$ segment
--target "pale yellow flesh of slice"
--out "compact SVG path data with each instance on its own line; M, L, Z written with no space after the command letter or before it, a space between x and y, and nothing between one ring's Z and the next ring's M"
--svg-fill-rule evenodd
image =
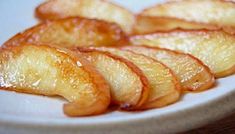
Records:
M9 90L33 94L37 94L49 96L60 96L64 98L70 102L64 105L64 111L66 115L71 116L79 116L99 114L105 112L110 102L109 86L101 75L90 66L86 65L85 60L69 54L64 51L46 46L37 46L26 44L28 45L22 45L18 47L13 47L1 50L0 59L0 77L1 75L0 83L0 87Z
M136 36L132 36L130 40L131 40L132 44L137 45L142 45L153 46L171 49L180 51L191 54L199 59L211 69L212 73L214 73L216 77L222 77L230 75L235 72L235 36L226 33L222 31L209 31L203 30L205 31L175 31L168 33L156 33Z
M123 109L136 109L146 102L149 94L149 84L146 77L139 71L137 67L132 67L135 66L135 65L128 62L124 59L111 54L106 52L100 52L96 50L91 50L87 49L89 50L80 50L85 56L96 68L104 77L109 84L111 88L111 97L112 101L114 104L118 104Z
M105 21L95 20L83 18L73 17L75 18L67 18L53 21L49 22L45 22L35 26L23 32L16 35L9 40L3 45L6 46L18 45L22 42L37 43L42 44L46 43L47 44L65 47L86 46L106 46L121 45L127 43L128 41L126 36L119 26L115 24L106 22Z
M122 49L128 50L148 56L157 60L161 62L170 68L175 73L177 77L180 81L183 88L189 91L200 91L208 89L214 84L214 75L210 72L209 68L197 59L193 57L190 55L177 52L165 49L163 49L155 47L135 46L125 46L127 47L122 47Z
M157 61L143 55L132 53L134 52L119 50L120 49L110 48L101 47L99 48L97 47L96 49L109 52L123 57L132 62L140 68L148 79L150 84L150 95L148 100L142 107L142 109L145 109L158 107L162 107L178 100L180 96L180 86L177 79L170 69L165 66ZM172 98L171 97L170 101L162 102L161 105L153 105L153 103L157 103L158 99L167 95L174 92L176 92L179 94ZM152 103L151 107L147 104Z
M231 2L226 2L222 0L181 0L183 1L173 2L169 2L157 5L153 7L145 9L141 14L142 15L151 16L166 17L170 17L182 19L188 21L200 23L209 24L224 27L230 28L234 30L235 26L235 4Z
M132 29L132 27L135 21L135 17L134 17L133 13L122 7L120 7L109 2L101 0L50 0L38 6L36 10L37 17L38 17L43 20L48 20L53 19L64 18L74 16L79 16L89 18L93 18L103 20L110 22L113 22L119 24L124 31L128 33L130 33Z

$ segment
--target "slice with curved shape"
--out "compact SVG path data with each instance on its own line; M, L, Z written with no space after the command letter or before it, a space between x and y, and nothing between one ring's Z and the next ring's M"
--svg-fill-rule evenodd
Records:
M23 42L42 44L44 43L48 44L48 43L53 45L65 47L84 46L105 46L120 45L124 44L128 42L128 38L118 25L99 20L90 19L75 17L73 18L67 18L48 22L44 22L16 35L6 42L3 46L8 46L21 44Z
M83 59L81 55L77 55L69 51L64 49L55 48L48 46L44 46L27 44L21 44L23 45L1 49L0 60L0 87L4 89L9 90L26 93L43 95L50 96L60 96L64 98L70 102L65 104L64 105L64 113L69 116L83 116L99 114L105 112L110 102L110 89L104 78L84 59Z
M153 46L175 50L180 51L191 54L199 59L211 69L212 73L214 73L217 78L227 76L233 74L235 71L235 36L219 30L213 31L203 30L199 30L187 31L175 30L177 31L165 32L161 32L149 34L133 36L130 39L133 45L142 45Z
M183 53L161 48L144 46L126 46L121 48L121 49L133 51L133 52L143 54L150 57L155 59L161 62L170 68L176 75L179 80L180 80L182 87L188 91L196 91L196 92L208 89L212 86L214 85L215 79L214 81L214 76L210 71L208 67L204 65L201 61L194 57L188 54Z
M193 22L189 22L178 18L166 17L162 17L137 15L136 18L136 22L133 28L133 34L144 34L151 33L159 31L165 32L170 31L176 29L184 29L188 30L203 29L217 30L221 28L218 27L213 25L199 23Z
M126 51L115 48L99 47L98 47L94 49L97 49L103 51L107 51L113 54L115 54L124 58L132 62L140 68L149 81L150 85L150 95L147 101L141 108L141 109L145 109L161 107L168 105L177 101L180 97L181 92L181 88L179 83L176 77L169 68L164 65L161 63L149 57L139 54L134 53L130 51ZM160 101L163 99L167 100L166 99L165 97L169 95L174 96L174 97L167 99L169 101Z
M124 8L107 1L101 0L50 0L43 3L36 8L36 16L42 20L49 20L76 16L90 18L104 20L110 22L117 23L126 33L130 33L132 31L132 27L135 22L135 18L133 14L133 13Z
M213 25L218 27L223 28L227 31L233 33L235 32L235 4L232 2L227 2L224 0L183 0L179 1L172 1L156 5L152 7L148 8L143 11L142 11L141 15L147 16L162 17L168 17L181 19L190 22L194 22L198 23L205 24Z
M136 65L129 61L121 57L112 54L108 52L105 52L93 49L85 48L76 48L72 50L76 52L81 52L95 67L104 77L106 81L107 81L111 88L111 99L113 104L115 104L119 105L121 109L128 110L132 110L137 109L143 105L147 100L149 95L149 83L146 77L142 72Z

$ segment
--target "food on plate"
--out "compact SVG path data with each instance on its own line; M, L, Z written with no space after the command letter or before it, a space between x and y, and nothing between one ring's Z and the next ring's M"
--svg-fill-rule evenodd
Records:
M135 22L135 18L133 14L131 12L124 8L107 1L99 0L50 0L43 3L36 8L36 16L42 20L49 20L63 18L74 16L79 16L89 18L93 18L103 20L110 22L113 22L119 24L122 29L127 33L129 33L132 31L132 27Z
M211 69L212 73L214 73L217 78L227 76L233 74L235 71L235 36L227 33L223 31L215 30L217 31L201 30L194 30L188 31L177 30L169 32L161 32L134 36L130 37L130 41L135 45L143 45L160 47L180 51L191 54L199 59Z
M97 47L91 47L94 49L105 51L112 53L127 59L128 60L132 62L140 68L149 81L150 85L150 90L149 97L147 101L141 108L142 109L147 109L151 108L162 107L175 102L180 99L181 89L179 82L176 77L169 68L164 65L161 63L149 57L139 54L134 53L130 51L126 51L117 49L118 48Z
M133 34L143 34L152 33L158 31L166 31L164 32L170 31L174 29L185 29L189 30L202 29L208 29L215 30L220 29L219 27L207 24L205 24L193 22L186 21L178 18L166 17L157 17L149 16L137 15L136 18L136 22L133 28Z
M128 41L127 37L118 25L99 20L75 17L73 18L68 18L52 21L44 22L16 35L9 40L3 45L5 46L9 46L21 44L22 42L37 43L43 43L66 47L79 46L101 46L121 45L127 43Z
M110 89L104 78L90 65L88 61L82 58L81 54L76 54L71 52L66 49L54 48L50 46L41 45L21 44L23 45L1 48L0 59L0 87L4 89L9 90L26 93L43 95L50 96L60 96L64 98L70 102L63 105L64 113L69 116L78 116L93 115L97 114L104 113L109 105L110 101Z
M201 61L194 57L188 54L186 54L179 52L173 51L168 49L164 49L155 47L139 46L126 46L121 48L121 49L133 51L133 52L143 54L150 57L155 59L161 62L170 68L176 75L180 81L183 88L188 91L200 91L208 89L214 84L214 76L210 71L208 67L204 65Z
M231 33L235 33L235 4L232 2L227 2L223 0L182 0L178 1L172 1L160 4L158 4L152 7L150 7L144 10L140 13L140 15L156 17L166 17L175 18L187 21L188 22L194 22L200 24L207 24L219 27ZM184 24L176 23L173 25L181 24L177 27L186 26Z
M129 61L123 58L110 53L88 48L74 48L73 51L77 52L81 52L87 60L89 60L95 67L104 77L105 79L109 84L111 88L111 99L113 104L117 104L118 105L123 109L131 110L136 109L137 109L142 106L142 104L146 102L148 98L149 94L149 83L146 77L142 72L136 65Z
M212 87L215 82L215 78L224 77L235 73L235 3L230 0L173 0L147 8L140 13L136 15L124 8L105 0L48 0L38 6L35 10L36 17L40 19L41 23L26 30L14 36L3 44L0 50L0 89L39 95L62 97L68 101L63 107L65 115L73 117L95 115L106 112L109 106L117 105L120 109L129 111L142 110L163 107L178 101L183 93L204 91Z

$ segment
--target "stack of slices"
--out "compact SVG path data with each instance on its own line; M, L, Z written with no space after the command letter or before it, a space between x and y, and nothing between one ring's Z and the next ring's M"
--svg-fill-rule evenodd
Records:
M212 88L215 84L215 79L232 75L235 71L235 24L235 5L232 1L214 0L189 0L171 1L148 8L136 15L124 8L109 2L100 0L50 0L36 7L36 16L41 20L40 24L26 30L16 35L3 44L0 50L0 87L4 89L9 90L26 93L50 96L60 96L69 101L63 106L64 113L69 116L83 116L100 114L106 112L109 106L116 106L120 109L130 111L143 110L162 107L179 101L182 95L189 92L200 92Z

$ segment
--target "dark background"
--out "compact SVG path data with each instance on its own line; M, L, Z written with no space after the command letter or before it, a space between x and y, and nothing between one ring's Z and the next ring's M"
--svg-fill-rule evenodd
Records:
M179 134L235 134L235 113L233 113L233 114L226 117L220 120L214 121L214 122L200 128L199 128L192 130L182 133Z

